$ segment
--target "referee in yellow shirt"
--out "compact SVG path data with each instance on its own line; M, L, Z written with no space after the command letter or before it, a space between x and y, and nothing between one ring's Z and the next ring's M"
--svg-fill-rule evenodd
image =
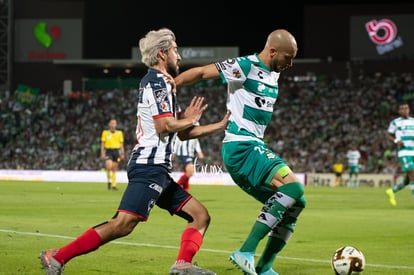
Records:
M338 159L337 160L333 165L333 170L335 175L334 186L342 186L343 184L342 176L344 168L344 166L342 162Z
M116 177L116 172L118 168L118 163L125 158L124 143L124 139L122 130L117 130L117 120L112 118L108 124L110 130L103 130L101 137L101 157L105 162L108 184L107 186L108 190L118 190L117 186Z

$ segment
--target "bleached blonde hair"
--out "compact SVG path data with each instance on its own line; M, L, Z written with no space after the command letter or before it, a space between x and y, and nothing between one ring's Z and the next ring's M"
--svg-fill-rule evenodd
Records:
M146 66L150 67L154 65L158 64L158 54L159 50L168 51L172 46L172 42L176 40L175 34L171 30L167 28L162 28L158 30L152 30L147 33L144 37L139 40L139 46L141 54L141 60Z

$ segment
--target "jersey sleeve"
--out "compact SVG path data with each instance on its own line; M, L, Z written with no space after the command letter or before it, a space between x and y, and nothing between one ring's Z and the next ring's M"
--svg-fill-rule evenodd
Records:
M105 142L106 140L106 132L108 131L104 130L103 129L101 136L101 142Z

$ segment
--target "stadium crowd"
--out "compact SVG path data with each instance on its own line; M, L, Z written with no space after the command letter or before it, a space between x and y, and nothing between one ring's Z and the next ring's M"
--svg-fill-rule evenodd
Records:
M361 154L361 173L395 173L398 166L394 152L395 147L383 137L390 121L398 116L396 108L398 101L405 100L412 104L414 96L413 74L376 73L372 75L362 75L356 78L331 78L320 76L307 77L305 81L299 81L295 78L282 75L279 81L279 99L283 104L276 104L271 125L268 129L266 137L270 147L274 148L289 164L296 172L332 172L332 165L337 157L346 161L346 153L351 143L355 142ZM118 129L124 130L126 160L135 143L135 120L136 106L135 102L137 91L133 89L123 90L114 89L86 91L82 93L74 92L69 96L60 91L40 92L36 101L28 105L19 104L15 93L8 91L0 92L1 126L0 142L1 154L0 169L91 170L98 170L104 167L103 161L99 158L100 134L110 117L115 117L118 122ZM194 95L204 96L209 106L202 119L201 124L220 120L225 111L226 94L225 87L215 80L183 88L178 91L179 104L183 109ZM223 135L219 134L200 139L205 155L204 164L221 166L221 140ZM124 170L127 164L124 160L119 169Z

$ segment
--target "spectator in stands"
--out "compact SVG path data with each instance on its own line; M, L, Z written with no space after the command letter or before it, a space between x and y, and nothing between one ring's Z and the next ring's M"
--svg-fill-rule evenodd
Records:
M280 78L280 103L275 113L281 120L272 120L265 135L271 148L276 148L285 161L297 172L307 172L326 173L332 172L332 159L336 152L346 153L347 144L357 140L361 154L360 165L360 172L369 173L386 173L395 169L395 164L399 161L385 161L383 169L377 165L383 153L389 146L388 140L384 139L384 128L394 117L394 113L387 106L396 106L401 98L414 95L413 73L401 73L387 72L371 74L350 74L350 78L336 77L334 71L324 75L316 74L314 78L307 81L300 81L284 73ZM135 144L135 126L130 117L136 110L127 99L136 96L136 89L108 89L89 90L89 97L72 100L60 91L48 91L40 90L37 102L29 106L20 106L12 92L0 92L1 120L0 169L14 169L18 166L25 169L66 170L98 170L102 168L102 161L88 144L100 143L101 126L100 121L110 113L123 123L125 152L130 152ZM225 109L226 99L225 88L218 79L197 85L186 86L179 90L181 103L188 105L194 95L206 97L206 102L212 102L199 123L206 124L219 119L219 114ZM206 159L211 158L214 163L222 163L220 153L223 134L219 133L203 140L203 151ZM358 71L360 64L350 62L350 71ZM125 170L127 161L119 162L118 170ZM283 146L274 143L278 140L283 140ZM24 147L24 154L19 153ZM77 161L82 157L82 162ZM59 143L53 141L64 141Z

